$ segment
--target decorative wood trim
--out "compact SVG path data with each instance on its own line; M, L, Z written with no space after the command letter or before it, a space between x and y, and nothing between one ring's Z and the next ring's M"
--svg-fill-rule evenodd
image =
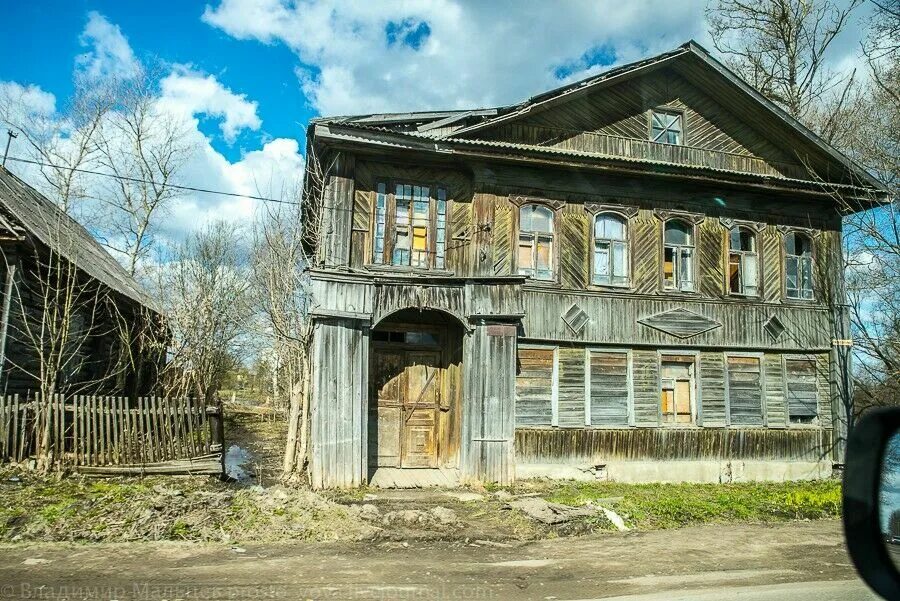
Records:
M719 220L720 224L729 230L733 229L736 226L742 226L747 227L757 233L762 233L767 225L763 222L759 222L748 220L720 217Z
M528 204L537 204L546 206L557 212L567 204L563 201L533 196L510 194L509 197L510 202L517 207L521 207Z
M634 206L590 202L584 204L585 210L593 216L598 214L607 212L617 214L628 219L635 217L639 211L638 207Z
M684 220L693 225L696 226L700 225L705 219L705 214L679 210L657 209L653 209L653 213L659 220L664 222L674 218Z
M796 226L777 225L776 227L777 231L784 235L791 232L798 232L806 235L814 239L818 237L822 234L822 230L813 228L800 227Z

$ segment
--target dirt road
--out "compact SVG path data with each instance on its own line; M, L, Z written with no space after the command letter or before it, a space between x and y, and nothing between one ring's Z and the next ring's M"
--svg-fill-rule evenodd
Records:
M773 525L706 526L654 532L594 535L504 546L455 543L312 544L223 546L181 543L145 543L86 545L47 544L0 547L0 598L5 599L341 599L593 599L649 594L653 598L729 598L738 590L760 591L760 599L777 598L780 585L799 594L806 590L816 599L870 599L863 585L857 581L845 551L838 521L818 521Z

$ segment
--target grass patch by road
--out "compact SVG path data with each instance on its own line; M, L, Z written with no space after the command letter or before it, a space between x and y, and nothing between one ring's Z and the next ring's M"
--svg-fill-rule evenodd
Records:
M596 501L620 514L629 526L644 529L672 528L689 525L716 522L768 522L801 519L839 518L841 510L841 486L837 480L819 481L774 483L698 484L626 484L597 482L537 483L518 485L511 492L544 492L543 497L552 502L575 506Z

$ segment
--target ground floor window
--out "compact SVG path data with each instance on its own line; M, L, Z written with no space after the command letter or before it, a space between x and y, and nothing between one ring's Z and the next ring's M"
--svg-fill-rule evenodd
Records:
M727 383L730 423L736 425L763 425L763 390L761 372L761 361L759 356L728 356L726 359Z
M586 356L586 405L585 409L586 425L595 426L629 426L631 409L630 361L629 353L625 351L588 350Z
M660 412L662 424L691 424L694 420L695 374L696 370L694 356L669 355L662 355L660 366L661 400Z
M557 349L552 347L535 348L520 346L518 350L516 373L515 422L517 427L542 426L558 426L557 391Z
M795 424L816 424L818 413L818 395L816 362L814 358L802 357L785 358L785 379L786 397L788 408L789 422Z

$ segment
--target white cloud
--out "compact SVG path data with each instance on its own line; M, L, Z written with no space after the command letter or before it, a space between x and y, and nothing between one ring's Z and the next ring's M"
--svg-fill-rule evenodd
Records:
M299 181L303 172L303 158L296 140L282 138L270 140L258 147L246 149L240 159L232 162L212 145L212 141L200 129L200 118L207 117L217 120L224 139L231 144L243 131L259 131L262 125L258 112L258 103L244 94L232 90L214 76L199 71L188 65L173 65L159 82L159 93L154 106L159 113L185 123L186 129L182 142L192 148L175 183L229 193L279 198ZM212 220L222 219L246 223L253 217L261 201L241 197L186 191L159 217L154 236L162 242L178 240ZM141 65L119 27L96 13L90 13L81 41L90 50L76 59L76 71L96 78L133 76L140 71ZM36 116L63 153L66 149L70 130L64 116L56 113L56 97L38 87L9 81L0 81L0 109L17 117ZM98 176L84 176L81 181L89 198L99 198L108 190L108 181ZM16 164L14 170L34 185L49 193L38 170L25 164ZM18 145L19 154L29 154L26 144ZM90 164L93 169L102 169L100 165Z
M534 3L433 0L351 3L338 0L222 0L216 7L207 7L202 19L237 38L285 44L296 53L302 65L299 72L302 89L319 113L330 114L490 106L515 102L560 84L562 79L586 74L600 67L583 58L594 48L613 47L617 64L677 46L693 37L705 43L704 0L685 0L673 11L671 1L623 2L616 0L560 4L553 2ZM573 65L578 71L560 75L556 70Z
M88 48L87 52L76 57L76 67L91 78L99 78L107 76L132 77L140 70L140 64L127 40L118 26L111 23L102 15L95 11L90 11L88 15L88 21L80 37L81 46Z
M0 81L0 100L7 108L15 106L18 110L25 114L44 116L51 116L56 111L56 99L54 95L33 84L25 85L10 81Z
M211 75L205 75L180 64L160 82L161 94L160 104L164 109L186 117L201 114L222 118L220 126L223 135L228 142L233 142L242 129L258 130L262 123L257 113L258 103L247 99L246 95L234 93Z

